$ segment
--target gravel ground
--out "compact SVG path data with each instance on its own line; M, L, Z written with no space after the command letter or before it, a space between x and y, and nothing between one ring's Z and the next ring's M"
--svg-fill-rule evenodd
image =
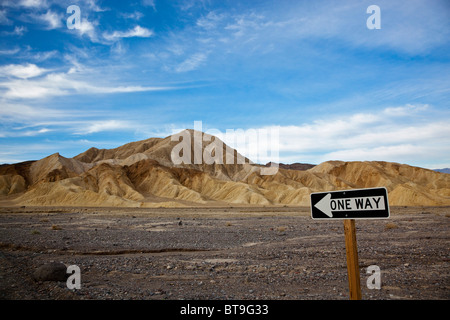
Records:
M338 220L330 221L317 221L310 218L309 208L254 208L250 207L163 209L71 208L0 208L0 299L15 300L77 299L200 300L260 300L345 300L349 299L343 222ZM386 220L357 220L356 224L362 296L366 300L414 299L423 300L448 300L450 296L450 241L450 207L391 207L391 218ZM70 290L63 281L34 281L32 275L37 268L51 261L80 266L81 274L81 290ZM381 270L381 289L368 289L366 283L369 276L366 272L369 265L378 265Z

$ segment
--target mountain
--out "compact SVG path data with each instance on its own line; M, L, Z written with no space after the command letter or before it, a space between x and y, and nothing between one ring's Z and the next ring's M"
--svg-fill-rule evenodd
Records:
M444 168L442 169L436 169L433 171L437 171L437 172L450 174L450 168Z
M383 186L388 189L390 205L413 206L417 205L432 206L450 205L450 175L408 165L381 161L359 162L328 161L315 166L304 164L280 165L276 174L268 175L266 171L271 164L261 165L255 164L229 147L216 137L192 130L184 130L177 135L164 138L153 138L129 143L114 149L102 149L92 148L72 158L66 158L56 153L40 160L0 166L0 200L4 203L17 205L52 206L109 206L132 207L161 207L215 205L288 205L309 206L310 193L314 192ZM195 164L199 154L217 160ZM172 155L192 161L178 162ZM185 139L194 143L182 145Z

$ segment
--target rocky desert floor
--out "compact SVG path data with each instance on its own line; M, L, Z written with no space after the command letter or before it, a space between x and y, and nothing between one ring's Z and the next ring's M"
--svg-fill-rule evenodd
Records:
M344 231L343 220L321 221L311 219L308 207L220 207L135 209L121 208L75 208L1 207L0 212L0 300L86 300L132 299L147 300L233 300L237 299L248 300L345 300L349 299ZM364 300L412 299L417 300L450 300L450 207L392 207L389 220L356 220L356 226L362 294ZM68 289L65 281L34 281L33 274L38 267L53 261L79 266L81 273L81 290ZM381 269L381 289L367 289L367 267L375 264Z

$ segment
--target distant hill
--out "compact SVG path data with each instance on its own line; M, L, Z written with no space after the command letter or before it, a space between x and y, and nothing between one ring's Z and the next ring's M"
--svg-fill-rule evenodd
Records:
M315 166L314 164L298 163L287 164L279 163L279 168L290 170L299 170L304 171L312 168ZM268 167L272 165L272 162L270 162L265 165L268 166Z
M433 171L437 171L437 172L450 174L450 168L444 168L442 169L436 169Z

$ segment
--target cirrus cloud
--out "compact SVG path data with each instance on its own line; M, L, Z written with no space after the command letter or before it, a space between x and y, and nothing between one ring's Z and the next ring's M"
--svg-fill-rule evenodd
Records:
M26 79L36 77L41 75L47 72L48 70L41 68L34 64L26 63L28 64L9 64L11 65L0 66L0 76L12 76L17 78Z
M150 37L154 35L154 32L144 27L138 26L133 27L135 28L125 31L115 31L111 33L103 33L103 37L107 40L111 41L115 41L122 38L141 37L146 38Z
M10 79L0 82L0 92L3 92L3 97L7 99L32 99L47 98L75 94L101 94L124 93L154 91L169 90L176 89L173 87L143 86L139 85L125 86L117 86L99 85L98 81L94 81L80 77L73 73L71 68L68 73L50 73L43 77L35 79L28 78L35 78L49 70L40 68L32 64L26 65L9 65L0 68L0 75L17 77L14 79Z

